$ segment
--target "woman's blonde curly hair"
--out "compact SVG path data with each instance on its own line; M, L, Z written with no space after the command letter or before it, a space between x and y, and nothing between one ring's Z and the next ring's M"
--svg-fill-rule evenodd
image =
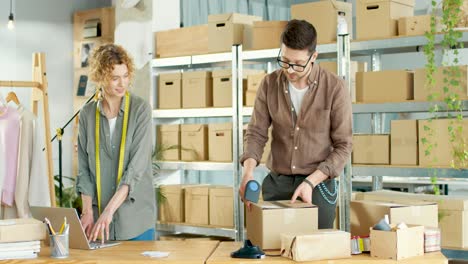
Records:
M89 73L91 80L97 84L97 87L102 88L106 86L111 79L113 70L115 65L124 64L127 66L129 78L131 80L133 79L135 67L134 64L133 59L123 47L119 45L113 44L105 44L93 50L90 57L90 64Z

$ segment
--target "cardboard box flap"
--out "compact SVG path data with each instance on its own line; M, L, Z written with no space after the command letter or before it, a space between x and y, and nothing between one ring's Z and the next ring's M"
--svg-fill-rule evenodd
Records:
M340 11L344 11L344 12L352 15L352 5L349 4L349 3L333 0L327 0L330 1L336 10Z
M228 13L224 14L219 14L209 15L208 18L208 23L221 23L219 24L226 23L249 24L251 24L255 21L261 21L262 17L246 15L245 14L233 13Z
M209 193L209 186L186 186L185 189L186 193L187 191L189 192L193 195L206 195L206 197Z
M160 132L178 132L180 128L180 125L159 125L158 128Z
M209 125L209 129L213 131L231 131L232 129L232 123L212 123L210 124Z
M259 207L263 210L277 209L294 208L313 208L317 207L316 205L304 203L299 201L297 201L293 204L290 203L290 200L285 200L283 201L264 201L257 203L259 204L253 204L258 207Z
M213 195L218 197L222 196L223 197L233 197L234 195L233 188L228 186L210 186L210 191L209 189L210 196Z
M183 72L182 74L182 78L187 79L203 79L210 78L212 77L212 73L209 71L191 71L187 72Z
M357 0L359 1L363 4L366 5L370 5L384 3L392 2L397 3L408 6L414 7L415 4L415 0L378 0Z
M214 78L218 78L223 77L230 78L232 75L232 70L230 69L224 69L222 70L214 70L212 73L212 77Z
M166 73L164 74L160 74L159 77L160 81L167 81L176 80L180 80L182 77L181 73Z
M203 124L189 124L187 125L181 125L181 132L201 132L203 129L205 125Z
M252 23L255 28L264 28L279 27L283 27L283 28L287 25L288 21L256 21Z

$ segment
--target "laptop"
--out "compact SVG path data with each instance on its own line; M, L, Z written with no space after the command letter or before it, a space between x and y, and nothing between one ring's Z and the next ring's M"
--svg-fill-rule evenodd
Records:
M65 216L70 227L69 234L69 247L75 249L87 249L91 250L96 249L115 246L121 243L113 241L105 241L104 245L101 241L94 242L90 242L86 236L77 213L74 208L46 207L31 207L30 209L33 217L38 220L43 221L47 217L50 221L54 230L59 230L64 220Z

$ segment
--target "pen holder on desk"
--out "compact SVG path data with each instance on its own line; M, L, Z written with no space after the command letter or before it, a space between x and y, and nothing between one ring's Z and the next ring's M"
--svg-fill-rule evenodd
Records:
M50 241L50 247L51 257L54 258L67 258L69 255L69 236L67 232L66 234L54 235L49 235Z

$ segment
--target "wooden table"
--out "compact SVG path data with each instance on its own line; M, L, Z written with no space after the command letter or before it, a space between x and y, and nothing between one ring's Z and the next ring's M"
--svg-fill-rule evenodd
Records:
M82 250L70 249L70 256L65 259L56 259L50 258L50 251L48 247L41 248L40 256L36 259L20 260L0 261L2 263L79 263L84 263L88 264L95 263L99 264L102 263L159 263L174 264L178 263L189 264L203 264L219 243L218 241L161 241L147 242L135 241L136 242L126 241L119 245L112 247L94 250ZM156 251L171 252L167 258L159 258L161 259L146 257L140 254L145 251Z
M406 264L414 264L418 263L425 264L447 264L448 260L444 257L442 253L438 252L425 254L424 256L411 258L399 261L389 260L376 258L372 258L369 254L365 254L355 255L348 259L333 260L302 262L298 262L282 257L266 257L260 260L251 259L235 259L230 257L230 253L239 249L242 244L237 242L221 242L213 254L209 258L206 264L243 264L250 263L248 264L259 263L290 264L305 263L328 264L393 264L397 263Z

